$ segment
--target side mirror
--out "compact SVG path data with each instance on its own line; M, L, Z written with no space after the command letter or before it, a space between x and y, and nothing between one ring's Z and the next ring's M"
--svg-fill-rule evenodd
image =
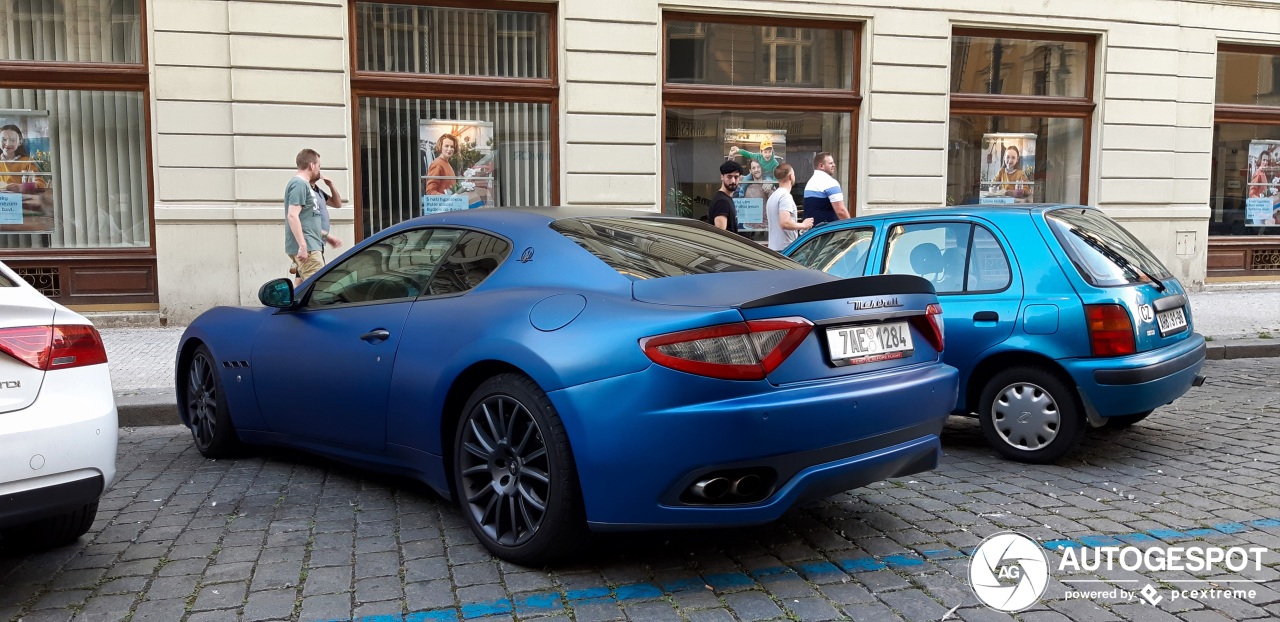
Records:
M292 306L295 302L293 285L290 279L284 278L279 278L266 283L260 288L258 295L260 302L266 306L276 308L287 308Z

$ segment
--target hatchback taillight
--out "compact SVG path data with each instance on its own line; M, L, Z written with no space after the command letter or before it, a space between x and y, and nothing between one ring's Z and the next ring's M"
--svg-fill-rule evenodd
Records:
M91 325L56 325L20 327L0 329L0 351L34 368L46 371L84 366L108 362L106 353L98 331Z
M1136 353L1136 346L1132 322L1129 314L1123 306L1114 304L1100 304L1098 305L1085 305L1087 324L1092 352L1094 356L1105 357L1126 355Z
M912 316L911 320L917 330L922 333L933 348L939 352L944 350L944 327L941 304L933 303L927 306L927 310L925 316Z
M639 343L646 356L660 365L698 375L729 380L761 380L779 366L799 345L812 330L812 324L803 318L791 317L765 320L756 320L689 330L641 339Z

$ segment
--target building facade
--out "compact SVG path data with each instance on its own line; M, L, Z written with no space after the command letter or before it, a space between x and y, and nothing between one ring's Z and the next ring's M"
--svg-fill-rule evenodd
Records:
M1046 0L1030 15L1022 4L969 0L911 0L892 7L860 2L583 0L533 1L0 0L0 222L0 257L62 303L86 310L153 310L180 324L215 304L256 304L257 287L289 268L283 252L283 191L300 148L315 148L347 204L333 213L336 234L348 244L419 213L484 205L603 205L702 216L718 184L719 163L735 157L753 176L742 192L747 212L781 161L793 166L803 187L818 153L832 153L847 204L859 215L946 204L1052 201L1097 205L1136 233L1185 283L1280 278L1280 0Z

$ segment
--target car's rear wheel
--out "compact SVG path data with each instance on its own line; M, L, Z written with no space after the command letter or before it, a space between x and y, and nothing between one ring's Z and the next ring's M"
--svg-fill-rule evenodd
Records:
M19 551L35 551L67 544L75 541L89 530L96 517L99 502L95 500L81 507L63 514L45 518L35 522L6 529L2 536L8 546Z
M1055 374L1043 368L1026 366L1008 369L997 374L986 383L980 399L980 424L988 441L1002 456L1016 461L1041 464L1057 461L1078 443L1086 428L1082 411L1071 388Z
M188 363L183 386L183 398L180 405L184 410L197 449L208 458L232 457L242 449L229 413L216 359L205 345L201 344L195 351Z
M574 460L563 424L547 396L531 379L519 374L501 374L482 383L468 400L454 439L453 464L454 482L463 514L476 536L495 556L520 564L539 565L573 554L583 543L586 525Z
M1153 410L1146 411L1129 415L1115 416L1107 418L1106 427L1110 429L1125 429L1143 420L1153 413Z

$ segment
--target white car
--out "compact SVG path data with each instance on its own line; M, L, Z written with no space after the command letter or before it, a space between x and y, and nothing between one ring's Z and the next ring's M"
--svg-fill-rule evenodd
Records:
M87 319L49 300L4 265L0 263L0 544L29 548L44 548L72 542L88 531L96 516L99 498L115 476L118 423L105 350L99 334Z

